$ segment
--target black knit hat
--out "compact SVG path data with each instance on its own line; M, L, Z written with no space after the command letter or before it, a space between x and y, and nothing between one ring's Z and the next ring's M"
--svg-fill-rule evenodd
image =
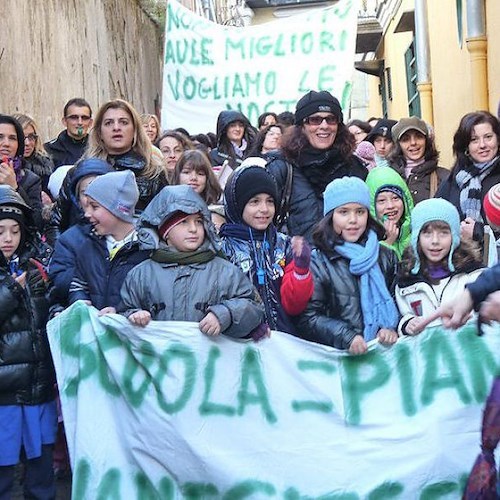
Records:
M339 101L327 91L311 91L306 94L297 102L295 114L295 125L301 125L306 117L318 112L329 112L335 115L341 124L343 121L343 113Z
M15 156L22 158L24 154L25 142L25 138L22 126L20 124L16 119L9 115L0 114L0 124L9 124L13 125L15 129L18 142L18 147Z
M376 137L383 137L387 138L392 141L393 140L392 135L392 128L397 124L397 120L385 119L380 119L375 125L372 129L368 135L365 140L373 143Z
M243 210L250 199L258 194L265 193L272 197L276 207L278 197L277 186L273 176L264 168L257 166L249 166L247 167L241 167L234 172L225 187L225 203L226 213L231 221L235 223L240 223L242 219Z
M11 219L17 221L21 225L26 225L26 219L22 209L13 205L0 205L0 220L7 219Z

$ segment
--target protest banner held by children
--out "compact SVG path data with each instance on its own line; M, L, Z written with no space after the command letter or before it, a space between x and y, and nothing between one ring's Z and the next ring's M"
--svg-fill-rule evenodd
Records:
M235 266L220 256L220 242L213 226L207 206L198 194L187 185L165 187L152 201L141 216L139 230L141 248L151 252L151 257L130 271L121 290L122 303L120 310L134 324L145 326L151 320L198 321L201 332L211 336L222 334L237 338L252 336L256 340L267 334L263 307L257 297L250 280Z
M364 354L367 350L367 342L376 338L382 343L390 345L397 341L396 329L399 317L395 303L391 294L397 267L397 255L390 249L379 244L377 231L381 237L381 228L370 216L370 194L367 186L360 178L344 177L329 183L324 192L324 217L317 225L312 236L317 249L312 254L311 267L314 280L314 294L300 319L300 335L305 339L343 349L348 349L351 354Z
M85 215L93 227L92 237L87 240L78 253L74 277L70 286L70 303L80 300L85 300L100 310L102 314L113 312L120 300L120 289L128 271L148 257L148 253L139 248L134 222L134 210L139 198L139 193L134 174L128 170L109 173L98 177L85 189L85 194L89 199Z
M312 276L309 271L310 257L310 248L304 238L298 236L291 238L282 233L278 232L273 222L276 211L277 197L277 185L272 175L260 166L241 166L234 172L225 187L225 200L226 216L229 222L223 225L220 233L223 239L223 250L232 262L240 268L252 281L259 293L265 305L267 321L271 328L290 333L296 332L290 317L297 315L303 311L312 295L313 289Z
M0 190L0 438L0 498L10 498L14 482L15 465L19 462L23 453L25 465L24 490L26 498L55 498L55 486L52 465L52 449L56 438L57 416L54 387L55 379L46 332L46 325L48 314L48 279L45 269L46 253L40 251L43 247L33 226L31 210L17 193L10 186L1 185Z
M398 328L399 333L409 335L419 334L428 324L427 318L443 303L453 301L464 291L466 284L474 282L482 270L479 248L470 239L460 239L460 219L458 211L450 202L439 198L434 198L417 203L411 214L411 247L405 251L396 288L396 300L401 316ZM429 325L434 325L437 320Z

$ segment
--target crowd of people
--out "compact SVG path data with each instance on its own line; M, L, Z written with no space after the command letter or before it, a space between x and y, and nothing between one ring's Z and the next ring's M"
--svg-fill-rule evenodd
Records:
M484 321L500 320L499 266L483 272L500 231L500 123L487 111L467 113L459 123L453 139L454 164L450 170L440 165L432 127L418 117L346 121L339 101L327 91L309 91L297 102L295 113L264 113L255 126L239 111L222 111L217 118L216 133L190 135L185 129L163 130L155 114L139 115L131 104L118 98L101 105L94 118L90 104L82 98L71 99L63 108L64 129L56 138L43 144L36 121L28 115L0 115L0 421L0 498L6 498L14 483L14 467L22 457L25 464L24 490L29 498L55 498L54 472L68 467L64 455L64 432L58 418L55 378L46 333L46 322L80 299L103 314L122 314L133 324L144 327L152 320L196 321L202 334L259 341L277 330L362 356L373 339L390 346L402 335L416 335L442 319L447 327L463 324L472 308L480 309Z

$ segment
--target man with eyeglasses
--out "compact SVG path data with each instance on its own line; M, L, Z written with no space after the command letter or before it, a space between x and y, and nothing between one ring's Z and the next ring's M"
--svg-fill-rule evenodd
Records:
M63 165L72 165L82 156L88 141L88 132L92 124L92 112L89 104L84 98L73 98L67 102L64 108L64 114L62 121L66 128L54 140L45 143L44 147L52 158L56 169Z

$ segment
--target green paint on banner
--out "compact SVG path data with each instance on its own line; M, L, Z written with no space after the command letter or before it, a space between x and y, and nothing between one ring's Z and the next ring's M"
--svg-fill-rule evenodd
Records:
M73 474L72 496L76 499L84 498L90 483L91 467L90 462L84 459L80 459L78 462Z
M457 335L459 344L462 352L465 363L467 365L472 391L476 402L484 402L490 390L491 382L491 376L495 377L500 374L500 366L496 363L494 355L488 348L484 341L483 337L479 337L475 326L470 325L459 331Z
M118 349L123 352L123 343L116 333L114 329L110 327L106 327L103 334L97 335L97 344L99 349L96 354L97 358L98 375L101 386L109 395L118 396L121 392L119 386L113 379L109 370L106 358L105 353L113 349Z
M230 406L212 402L210 400L215 378L216 372L215 368L217 359L220 357L220 349L214 345L209 352L207 363L205 367L204 374L205 388L202 402L199 409L201 415L220 415L233 416L235 413L235 408Z
M400 497L404 491L404 487L401 483L395 482L386 482L379 486L370 493L367 498L369 500L383 500Z
M102 478L99 485L96 496L97 500L109 500L107 499L121 500L122 498L120 493L121 473L117 468L112 468L107 471Z
M354 356L346 357L341 360L341 366L344 371L342 378L342 385L344 393L346 418L347 423L353 425L359 425L361 421L362 411L362 404L364 397L387 383L391 375L389 366L376 350L367 353L362 356ZM361 372L366 370L367 367L371 368L372 375L366 378L362 378Z
M400 391L403 411L408 416L412 416L416 414L418 409L417 406L415 394L415 382L413 366L411 361L412 357L412 352L409 345L401 343L395 346L396 352L396 360L398 372L397 375L400 387Z
M256 494L260 499L262 495L273 496L276 494L276 489L272 484L255 480L247 480L228 490L222 498L225 500L240 500L251 497Z
M424 374L421 401L424 406L428 406L434 402L436 392L444 390L454 390L463 404L470 404L472 399L466 387L461 366L460 368L456 354L449 342L447 334L441 331L434 331L431 342L430 337L421 344L421 355L426 364Z
M238 394L238 415L243 415L248 405L260 405L266 419L269 423L273 423L277 422L277 418L270 405L259 358L256 350L249 348L245 350L243 357L241 385ZM249 388L251 381L255 387L257 393L250 393Z
M458 493L458 486L456 482L443 481L425 487L422 491L420 496L420 500L436 500L440 498L451 494L452 493Z
M171 414L181 411L185 406L192 395L196 379L197 360L194 354L188 347L181 344L174 344L167 349L159 358L159 367L158 374L152 379L156 392L158 404L166 413ZM169 365L177 361L184 365L184 383L182 389L176 399L172 401L167 401L165 397L169 391L164 387L162 387L162 382L168 372ZM176 382L176 390L177 388L177 380Z
M211 498L220 498L219 492L215 485L209 483L209 484L189 482L183 485L182 490L184 500L207 500Z
M310 411L324 413L331 413L334 408L332 401L317 401L309 400L301 401L293 400L291 404L293 410L297 412L306 411ZM331 375L336 372L336 368L332 363L321 361L298 360L297 365L300 372L311 371L320 371L326 374Z

